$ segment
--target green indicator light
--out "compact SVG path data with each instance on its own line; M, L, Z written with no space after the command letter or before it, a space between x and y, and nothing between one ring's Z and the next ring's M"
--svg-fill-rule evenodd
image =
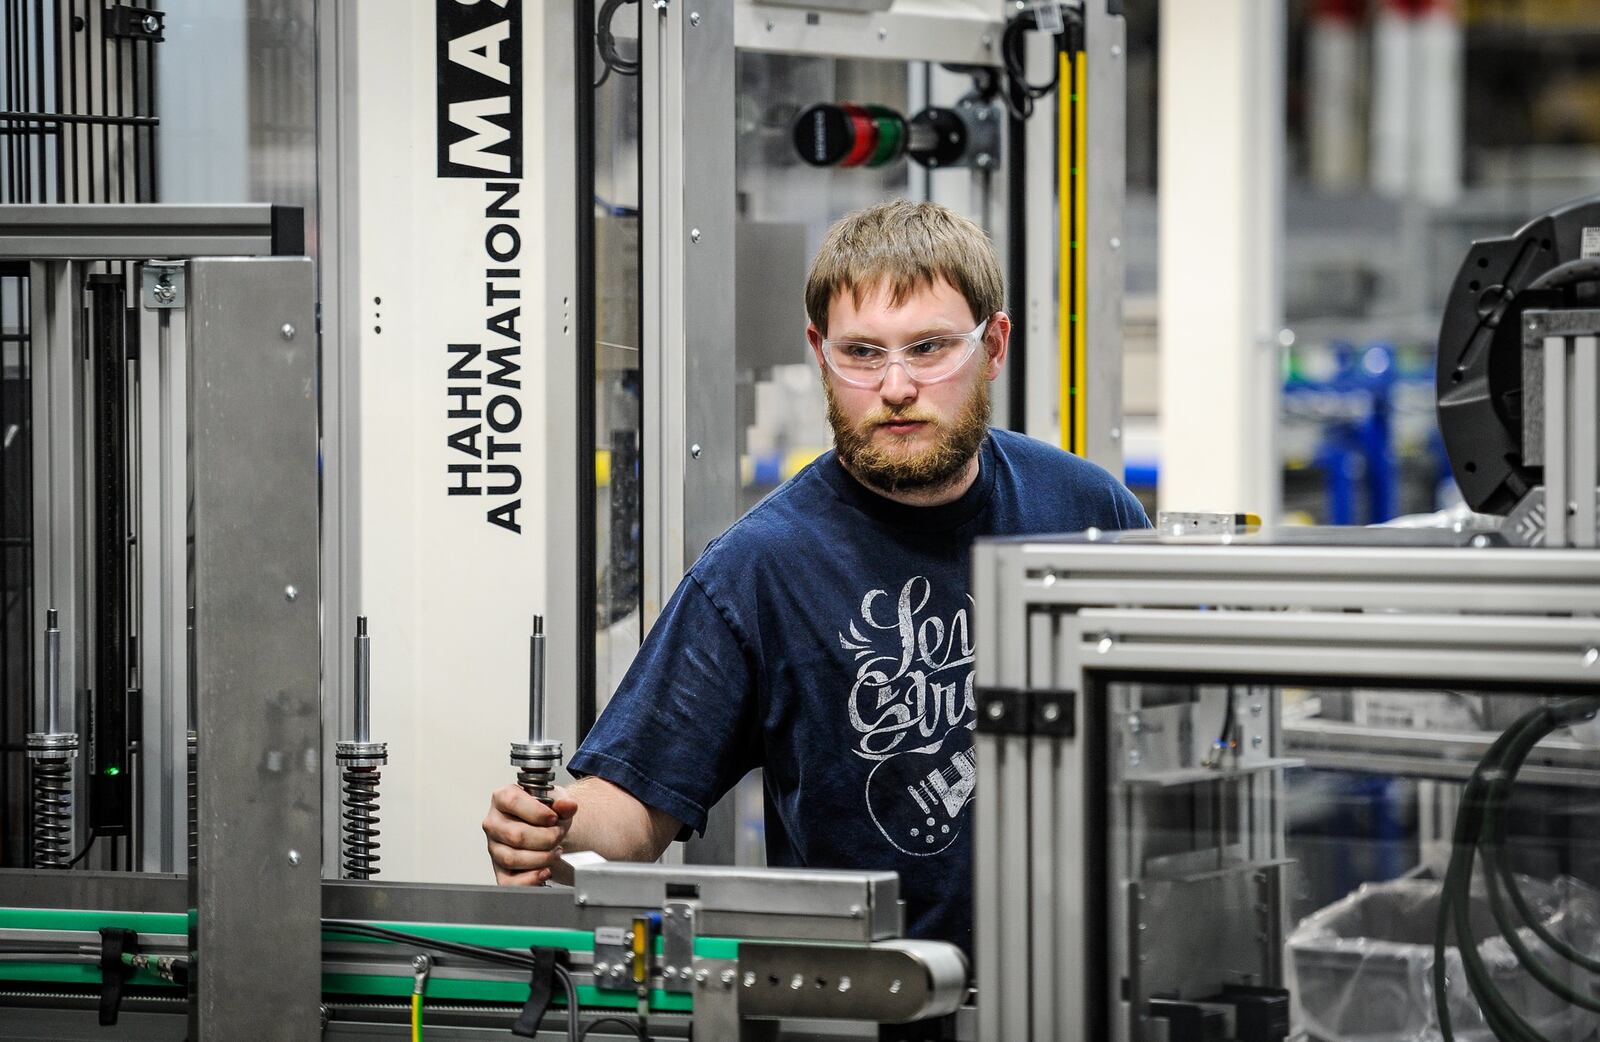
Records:
M118 776L121 772L120 767L114 766L107 766L104 771L105 775L110 776Z

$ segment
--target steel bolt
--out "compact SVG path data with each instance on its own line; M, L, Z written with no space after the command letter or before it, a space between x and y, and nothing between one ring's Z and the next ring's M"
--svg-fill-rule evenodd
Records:
M1256 735L1252 737L1251 742L1252 748L1259 749L1262 747L1264 740L1262 735Z
M842 993L848 992L852 986L851 980L847 975L839 979L838 990Z
M775 22L769 21L765 23L765 28L768 33L775 31Z
M1128 764L1132 767L1138 767L1142 762L1142 755L1139 750L1135 749L1128 752Z
M884 27L880 27L877 34L880 41L886 40L889 31Z
M280 331L284 340L292 340L296 334L296 329L294 325L285 322Z
M1251 705L1251 714L1254 716L1260 716L1264 710L1264 705L1258 702Z
M1115 251L1120 249L1121 241L1119 237L1112 237L1109 241L1110 248Z
M582 906L586 906L588 902L588 898L586 894L581 893L577 895L575 900L577 905Z
M1123 52L1121 45L1113 45L1111 49L1111 54L1113 58L1120 58Z
M993 40L992 35L986 34L981 37L981 43L985 50L993 50Z
M699 444L693 444L690 448L690 453L693 459L697 459L701 458L703 450Z
M700 229L696 228L692 228L690 232L690 238L692 242L697 243L701 240L702 234Z
M1046 722L1053 723L1057 721L1061 715L1061 711L1059 705L1055 703L1047 703L1042 710L1042 716Z
M723 971L720 977L720 981L724 988L730 988L734 983L737 976L734 970L730 969Z
M858 904L854 904L850 906L849 911L851 917L857 919L862 918L864 912L862 907Z
M902 980L898 979L894 979L890 985L889 990L891 994L897 994L902 990L903 984Z
M800 975L796 974L793 977L790 984L791 990L802 990L804 983L804 978Z
M284 593L287 600L291 602L295 601L298 595L298 591L296 587L292 585L288 585L285 589Z
M993 156L986 152L978 154L975 159L975 165L980 169L987 170L995 166Z
M699 12L690 12L689 21L692 26L698 26L701 20L701 16Z
M743 986L746 988L750 988L754 986L756 981L756 975L752 972L746 972L743 977Z
M301 856L298 850L292 849L288 851L287 857L289 862L292 866L298 866L301 861Z
M709 971L702 969L695 972L694 978L697 983L704 984L709 978Z
M1592 647L1588 647L1583 655L1582 664L1584 668L1592 668L1600 659L1600 648Z
M1127 728L1130 733L1135 734L1141 733L1143 729L1142 717L1136 713L1132 713L1127 718Z
M1490 545L1490 539L1485 535L1480 534L1473 537L1470 544L1475 548L1484 548Z
M153 295L157 302L165 304L174 302L176 295L176 291L168 276L163 275L153 289Z
M610 964L603 962L595 964L594 969L595 975L604 976L610 973Z
M1122 429L1119 427L1112 427L1109 433L1112 440L1117 441L1121 440L1122 436Z
M986 713L989 718L993 720L999 720L1004 714L1004 705L1000 702L996 701L991 703L987 706Z

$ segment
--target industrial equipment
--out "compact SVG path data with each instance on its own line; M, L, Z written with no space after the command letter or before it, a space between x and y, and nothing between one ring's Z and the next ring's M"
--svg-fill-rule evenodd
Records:
M1467 503L1503 517L1497 529L1461 521L1440 529L1281 529L1187 524L1145 532L984 541L975 550L979 807L975 857L979 1040L1081 1039L1133 1042L1455 1039L1588 1042L1600 1028L1600 820L1592 795L1600 786L1600 639L1596 526L1600 322L1589 302L1600 268L1589 256L1600 204L1586 199L1533 222L1512 238L1473 245L1443 321L1439 361L1440 426Z

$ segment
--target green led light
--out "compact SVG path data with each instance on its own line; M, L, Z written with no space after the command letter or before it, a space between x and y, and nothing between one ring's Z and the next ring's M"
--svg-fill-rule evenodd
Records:
M107 766L104 771L105 775L110 776L117 776L122 772L119 766Z

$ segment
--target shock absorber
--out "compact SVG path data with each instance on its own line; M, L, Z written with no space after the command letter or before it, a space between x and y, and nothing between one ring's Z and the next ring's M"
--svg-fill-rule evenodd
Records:
M73 761L78 751L78 735L60 730L60 669L61 637L56 609L47 611L46 652L45 729L26 735L26 753L32 768L33 865L37 868L67 868L71 859L73 783Z
M526 742L511 744L510 764L518 768L517 782L523 790L548 805L553 802L552 792L555 771L562 761L561 741L548 739L545 734L545 638L542 616L534 615L530 645L530 663L529 686L530 699L528 737Z
M357 635L355 639L355 702L354 739L336 743L336 757L342 774L342 873L344 878L362 880L378 875L379 800L380 768L387 763L387 744L370 740L370 642L366 616L357 618Z

